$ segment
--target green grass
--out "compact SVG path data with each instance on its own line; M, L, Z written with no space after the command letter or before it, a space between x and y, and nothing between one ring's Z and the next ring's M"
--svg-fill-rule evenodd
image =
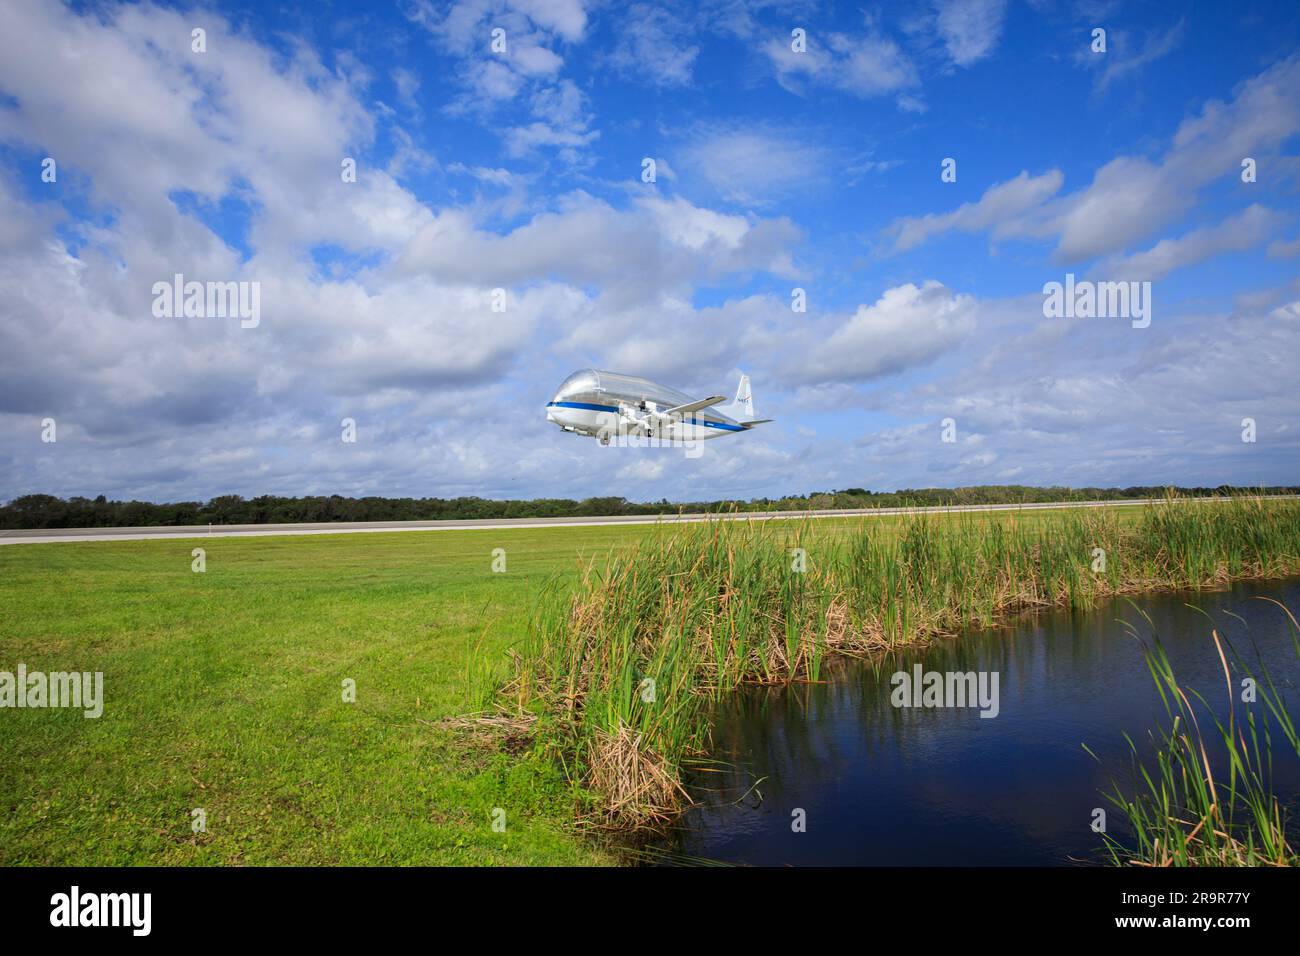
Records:
M536 593L556 572L573 576L580 551L600 551L645 535L645 527L537 529L4 546L0 554L0 669L104 671L106 710L98 721L66 710L0 710L0 864L568 864L611 861L611 856L572 828L576 795L562 771L546 760L508 752L497 739L447 728L441 721L470 708L466 675L474 646L491 659L521 637ZM189 815L196 806L207 810L208 833L192 834ZM506 549L507 573L491 573L491 551ZM507 809L505 834L490 829L493 807ZM190 551L206 548L206 573L192 572ZM341 681L356 680L357 703L342 703Z
M618 565L637 578L625 596L641 601L678 592L697 554L660 553L682 534L709 535L708 527L606 526L0 546L0 670L103 671L106 703L99 721L65 710L0 710L0 864L609 864L625 859L601 834L581 825L604 800L573 760L578 748L553 744L577 726L554 709L536 708L549 732L524 735L464 729L448 719L487 709L510 678L544 634L553 635L585 568ZM916 567L929 566L926 590L961 595L972 622L998 610L973 569L957 568L946 550L959 518L931 518L935 541L910 519L888 518L740 524L723 532L733 546L747 535L769 535L769 546L734 548L733 632L717 634L716 659L733 682L756 662L760 673L777 680L792 657L814 675L828 640L819 577L830 565L852 566L906 549ZM653 673L670 722L688 713L715 680L670 654L675 642L637 643L651 632L625 615L617 684L601 699L607 728L619 733L618 715L635 712L639 680ZM1082 517L1071 511L965 515L959 533L997 559L1008 526L1051 539ZM707 593L697 589L672 620L652 604L636 604L640 621L690 630L715 612ZM780 642L756 641L742 653L724 642L759 630L774 606L801 609L810 627L781 626ZM794 537L808 549L809 576L797 580L765 566ZM915 597L890 605L891 627L915 628L930 619ZM896 586L906 579L886 561L857 569L863 595L877 572ZM1115 509L1096 519L1122 528L1142 519L1141 509ZM1073 562L1079 541L1073 542L1034 560ZM844 605L843 627L864 623L869 606ZM207 810L208 833L191 833L190 811ZM492 548L506 549L508 572L491 573ZM205 547L207 573L192 573L190 550ZM356 680L357 703L341 701L343 678ZM1233 561L1250 563L1252 543L1235 544ZM505 833L490 827L494 807L507 810ZM711 575L726 552L719 546L706 555ZM679 721L683 734L708 731Z

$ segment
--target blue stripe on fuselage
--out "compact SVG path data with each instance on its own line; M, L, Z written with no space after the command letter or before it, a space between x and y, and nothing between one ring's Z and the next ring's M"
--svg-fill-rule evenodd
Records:
M619 407L613 406L581 402L554 401L549 403L547 407L560 407L603 412L618 413ZM683 419L682 423L733 431L743 431L746 429L741 425L718 422L705 419L694 418L692 419Z
M613 406L590 403L578 402L571 402L563 401L561 402L551 401L547 407L561 407L617 413L619 410L617 406Z

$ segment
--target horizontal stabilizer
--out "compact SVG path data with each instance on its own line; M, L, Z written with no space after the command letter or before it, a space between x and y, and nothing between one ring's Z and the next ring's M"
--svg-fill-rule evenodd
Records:
M683 416L717 404L725 401L725 396L714 396L709 398L695 401L665 410L666 411L661 414Z
M756 425L766 423L773 421L772 419L765 419L761 420L757 420L739 423L747 429L751 428Z

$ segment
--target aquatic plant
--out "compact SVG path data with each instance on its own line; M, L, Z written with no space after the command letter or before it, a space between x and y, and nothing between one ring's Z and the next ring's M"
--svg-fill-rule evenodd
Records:
M1199 692L1181 685L1157 636L1144 645L1144 655L1165 711L1166 723L1148 733L1149 756L1126 734L1132 766L1130 787L1113 780L1105 798L1120 811L1131 833L1126 840L1104 832L1105 851L1113 864L1141 866L1300 866L1300 853L1288 843L1285 810L1271 787L1274 730L1280 733L1300 758L1300 737L1279 687L1265 668L1257 676L1244 658L1237 655L1215 628L1210 631L1223 671L1227 701L1226 718L1218 714ZM1255 699L1250 703L1240 700L1229 661L1254 684ZM1300 649L1295 616L1274 600L1285 614L1299 663Z
M548 587L529 627L511 657L510 676L496 698L499 709L534 727L538 745L556 754L585 792L596 794L594 820L606 825L635 828L665 820L689 802L680 782L683 762L708 747L707 707L710 700L745 683L819 680L827 655L863 655L965 629L999 624L1020 611L1053 606L1084 607L1106 596L1154 590L1214 587L1237 578L1278 576L1300 572L1300 501L1238 497L1211 500L1171 498L1125 515L1110 509L933 514L855 519L847 523L727 521L669 525L637 546L588 563L576 588Z

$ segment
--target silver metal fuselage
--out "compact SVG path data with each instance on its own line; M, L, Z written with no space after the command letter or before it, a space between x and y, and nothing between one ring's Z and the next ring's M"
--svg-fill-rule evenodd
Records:
M569 376L560 386L547 408L547 419L566 430L600 439L604 443L619 437L645 438L671 442L694 442L745 431L745 426L712 408L707 408L677 416L662 415L669 409L692 403L692 397L672 388L642 378L585 368Z

